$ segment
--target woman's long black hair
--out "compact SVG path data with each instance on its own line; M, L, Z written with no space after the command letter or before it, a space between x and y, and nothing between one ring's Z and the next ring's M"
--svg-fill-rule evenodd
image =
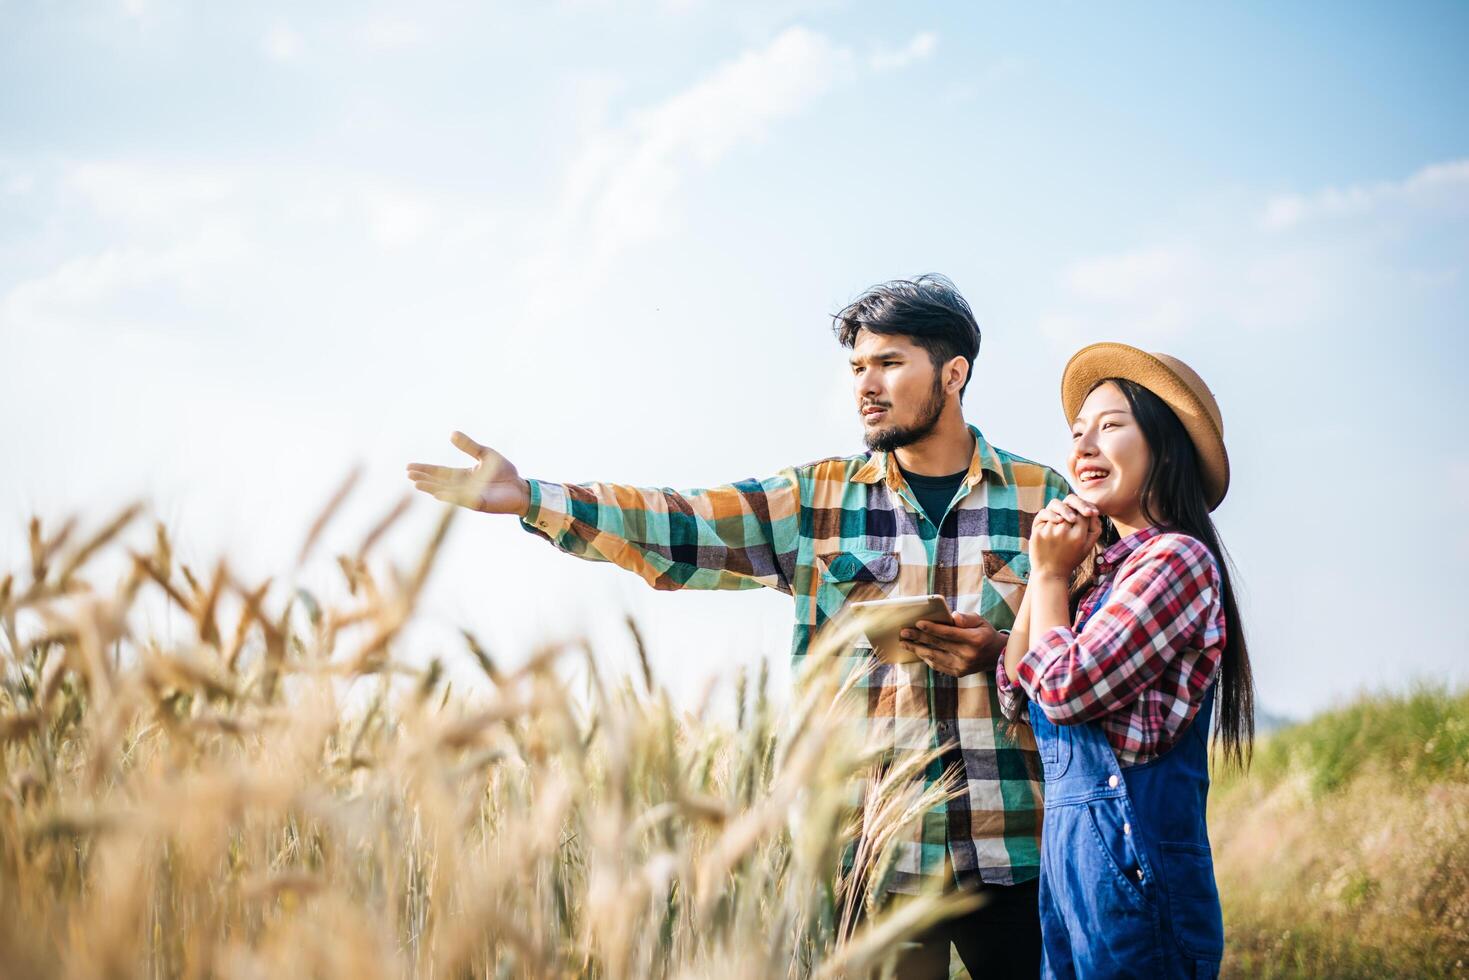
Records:
M1221 745L1226 762L1244 768L1248 766L1254 734L1254 688L1247 646L1230 577L1230 562L1211 517L1196 449L1181 421L1168 405L1146 387L1126 379L1110 378L1099 381L1092 389L1111 383L1123 393L1150 450L1151 462L1141 489L1142 514L1146 522L1189 535L1204 543L1216 560L1223 585L1222 604L1226 620L1226 635L1217 688L1215 740ZM1095 561L1085 564L1072 592L1073 609L1095 580ZM1101 548L1117 540L1117 531L1105 518Z

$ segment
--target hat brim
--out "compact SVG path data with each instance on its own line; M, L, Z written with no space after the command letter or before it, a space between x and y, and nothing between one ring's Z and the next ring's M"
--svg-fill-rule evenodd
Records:
M1121 378L1133 381L1153 392L1173 410L1183 424L1197 451L1209 509L1214 510L1224 498L1230 483L1230 467L1220 426L1194 389L1168 365L1152 354L1124 344L1105 341L1083 348L1071 358L1063 372L1061 391L1063 408L1068 425L1074 421L1086 397L1099 381L1110 378Z

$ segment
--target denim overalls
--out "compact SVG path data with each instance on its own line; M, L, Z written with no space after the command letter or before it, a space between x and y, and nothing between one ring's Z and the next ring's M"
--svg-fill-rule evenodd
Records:
M1041 851L1040 903L1044 977L1217 977L1223 946L1223 923L1205 822L1206 795L1209 783L1207 741L1215 687L1212 683L1191 725L1162 757L1122 769L1102 729L1094 722L1058 727L1033 702L1028 708L1044 770L1045 806Z

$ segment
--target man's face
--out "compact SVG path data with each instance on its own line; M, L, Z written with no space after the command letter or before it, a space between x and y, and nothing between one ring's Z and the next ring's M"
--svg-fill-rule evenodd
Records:
M851 355L854 395L862 419L866 444L870 450L889 451L919 441L933 431L944 409L945 393L940 373L927 352L906 336L876 334L864 329L858 332Z

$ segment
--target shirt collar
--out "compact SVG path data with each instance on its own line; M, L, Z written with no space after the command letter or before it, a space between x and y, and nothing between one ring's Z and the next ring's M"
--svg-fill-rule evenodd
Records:
M1002 486L1009 486L1004 469L995 452L977 427L969 424L968 428L975 440L973 455L964 482L968 487L973 488L981 481L986 471L992 473ZM903 483L899 466L889 466L890 453L885 452L874 452L867 461L851 478L852 482L871 484L884 480L892 490L899 490Z
M1098 572L1106 571L1116 567L1141 545L1163 533L1164 529L1156 525L1140 529L1109 545L1098 559Z

